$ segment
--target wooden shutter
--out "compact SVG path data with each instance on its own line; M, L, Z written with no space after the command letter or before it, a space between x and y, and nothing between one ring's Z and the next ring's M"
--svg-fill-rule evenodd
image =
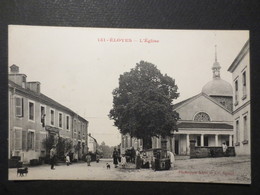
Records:
M22 134L22 150L27 150L27 131L24 131L23 129Z
M35 136L36 136L35 143L35 151L39 151L40 149L40 133L36 133Z
M18 129L15 129L15 150L22 150L22 130Z
M15 100L15 112L17 117L22 117L23 116L22 112L23 114L22 109L22 98L18 97L16 97Z
M40 150L47 150L45 149L46 147L43 142L43 140L47 139L46 138L46 134L40 134Z

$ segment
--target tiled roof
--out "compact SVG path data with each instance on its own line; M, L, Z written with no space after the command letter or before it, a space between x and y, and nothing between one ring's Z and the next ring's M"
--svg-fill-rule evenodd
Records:
M233 129L233 126L229 124L225 123L220 123L206 122L208 123L202 122L182 122L177 125L179 129L180 128L199 128L216 129Z
M77 115L75 112L59 103L52 99L41 93L37 93L28 89L24 88L23 88L19 85L10 80L9 79L9 83L11 86L16 88L16 90L18 90L24 93L25 93L34 99L37 99L46 103L47 104L63 110L64 111L66 111L74 115ZM86 121L88 121L87 120L78 115L78 117L83 120Z

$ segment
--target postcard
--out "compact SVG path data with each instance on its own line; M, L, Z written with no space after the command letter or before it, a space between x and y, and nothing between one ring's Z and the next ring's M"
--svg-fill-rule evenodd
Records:
M191 182L212 183L251 184L251 124L250 87L249 30L208 30L97 28L9 25L8 32L8 79L8 102L9 106L8 151L9 180L93 180L167 182Z

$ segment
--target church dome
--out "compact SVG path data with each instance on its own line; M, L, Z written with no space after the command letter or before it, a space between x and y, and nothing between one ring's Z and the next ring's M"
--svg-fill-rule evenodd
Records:
M220 78L216 79L216 78L206 84L202 89L202 92L208 95L209 96L232 96L233 94L233 90L231 84L224 80L223 80Z

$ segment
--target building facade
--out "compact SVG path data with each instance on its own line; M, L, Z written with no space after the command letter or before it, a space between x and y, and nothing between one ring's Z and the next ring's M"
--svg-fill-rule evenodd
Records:
M83 118L68 108L62 105L41 93L40 88L41 87L40 82L26 82L26 75L19 73L19 67L13 64L10 68L8 91L9 103L9 159L13 156L20 156L23 163L28 163L33 159L39 159L39 157L44 157L50 152L46 150L46 139L49 137L53 137L55 145L58 144L58 140L62 138L74 144L70 150L74 155L75 158L80 158L87 151L88 139L87 141L88 125L88 121Z
M159 138L155 137L152 138L152 148L164 148L173 152L178 155L190 155L190 140L196 140L195 146L221 146L223 142L226 142L228 146L233 146L233 128L232 105L233 99L232 101L233 92L232 85L221 78L220 73L221 66L217 60L217 53L215 50L215 60L212 67L213 79L204 85L200 94L198 94L174 105L173 109L179 113L180 119L177 124L178 128L178 132L174 132L172 136L164 138L160 137ZM141 140L137 140L127 135L122 135L122 151L132 146L136 147Z
M234 142L236 153L239 155L250 155L251 151L250 149L251 141L250 136L251 138L251 125L250 127L251 115L250 117L251 112L250 99L251 99L250 92L250 69L249 46L249 40L248 40L232 63L228 70L228 71L232 73L233 83L233 103L234 101L233 108L234 134L235 136Z

